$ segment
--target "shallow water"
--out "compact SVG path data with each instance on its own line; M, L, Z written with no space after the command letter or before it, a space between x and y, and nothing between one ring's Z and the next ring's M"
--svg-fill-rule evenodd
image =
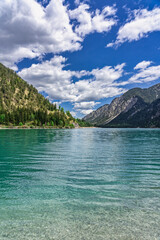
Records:
M0 130L0 239L5 240L97 240L129 240L133 239L138 240L145 239L149 240L160 239L160 130L156 129L74 129L72 130Z

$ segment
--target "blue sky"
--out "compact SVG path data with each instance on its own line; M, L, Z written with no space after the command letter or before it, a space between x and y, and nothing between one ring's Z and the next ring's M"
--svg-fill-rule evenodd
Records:
M156 0L129 0L114 1L112 0L63 0L5 0L0 2L0 62L13 69L25 80L33 85L51 101L61 105L66 110L70 110L74 116L81 117L96 109L106 103L110 103L112 99L122 94L129 89L135 87L148 87L160 82L160 1Z

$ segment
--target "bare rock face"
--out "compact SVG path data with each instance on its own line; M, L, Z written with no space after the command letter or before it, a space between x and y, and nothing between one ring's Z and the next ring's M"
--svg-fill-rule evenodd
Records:
M145 109L146 109L147 112L147 107L148 107L154 102L159 99L160 99L160 84L158 84L146 89L135 88L128 91L120 97L114 99L111 103L112 104L107 104L101 107L95 111L84 117L84 120L91 123L96 125L97 126L104 126L106 127L112 125L109 123L115 122L119 127L123 121L123 125L128 126L132 126L132 124L127 125L127 120L131 119L135 116L139 117L138 116L137 114ZM118 120L120 115L121 122L116 121L117 118ZM124 116L126 117L125 121L124 120ZM122 114L124 115L122 118Z

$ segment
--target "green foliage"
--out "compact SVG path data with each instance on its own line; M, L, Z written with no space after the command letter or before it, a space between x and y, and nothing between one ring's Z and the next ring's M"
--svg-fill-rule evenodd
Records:
M68 116L69 120L71 120L75 121L75 117L74 119L73 117L70 112L71 111L66 111L66 115Z
M37 89L30 85L19 77L14 71L7 68L0 64L0 110L6 110L9 112L15 111L18 107L21 108L25 106L25 108L31 108L34 110L42 109L50 111L55 111L56 109L56 105L51 103L50 103L48 99L45 99L45 97L38 93ZM32 115L30 120L34 120L34 116Z
M0 117L0 123L3 124L5 123L5 114L1 114Z
M76 121L80 127L91 127L94 126L90 123L89 123L82 119L76 119Z
M70 129L71 128L75 128L75 127L73 124L69 124Z
M0 124L21 126L26 125L26 126L53 127L61 127L74 128L74 124L75 120L69 111L65 113L63 108L60 105L58 110L56 105L49 102L45 97L38 93L37 89L30 85L18 76L14 71L7 68L0 63ZM86 123L78 119L80 125L86 126Z
M32 121L36 120L35 119L35 115L32 113L31 112L30 119Z
M44 110L39 110L35 111L34 109L30 108L31 109L26 108L22 107L24 108L18 108L15 110L11 112L5 111L7 110L0 111L0 124L4 124L8 125L10 123L14 125L21 126L27 123L27 125L41 126L45 127L45 126L49 127L49 126L53 127L54 126L64 127L69 126L67 127L72 127L69 123L74 121L70 121L65 113L58 110L59 111L48 112Z

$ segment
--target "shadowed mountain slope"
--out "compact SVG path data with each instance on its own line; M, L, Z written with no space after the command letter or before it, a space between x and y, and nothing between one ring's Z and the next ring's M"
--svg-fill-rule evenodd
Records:
M157 84L147 89L135 88L128 91L120 97L114 99L111 104L107 104L101 107L95 111L84 117L84 120L93 124L97 126L106 127L158 127L160 122L159 111L160 88L160 84Z

